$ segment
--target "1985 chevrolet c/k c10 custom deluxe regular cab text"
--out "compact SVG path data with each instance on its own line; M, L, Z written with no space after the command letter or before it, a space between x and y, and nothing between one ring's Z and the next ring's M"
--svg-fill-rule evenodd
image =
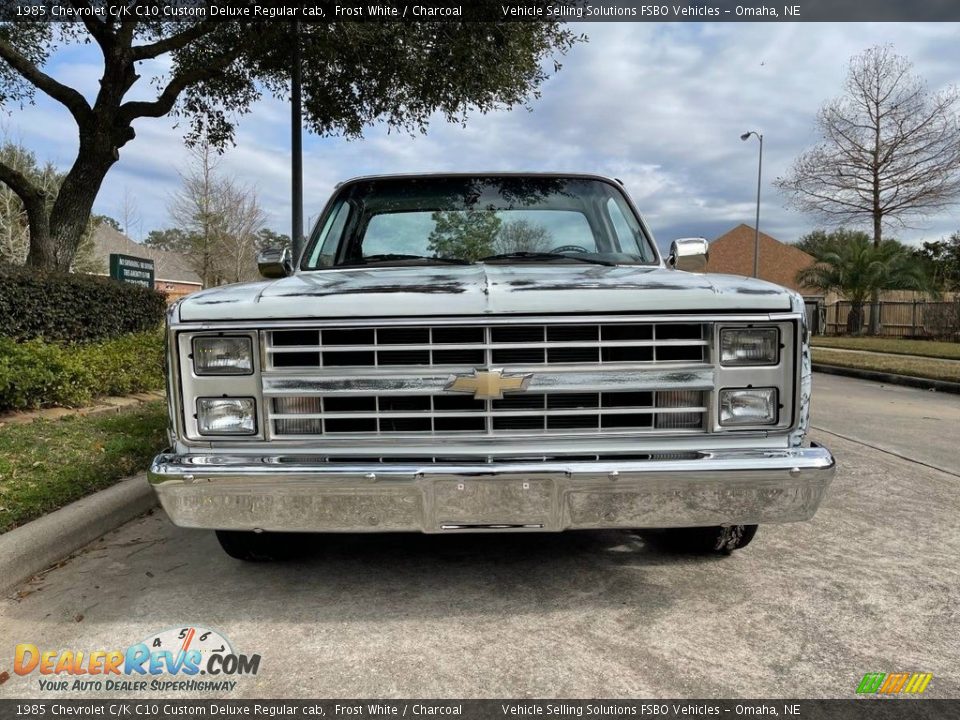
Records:
M751 541L757 524L809 520L817 510L835 470L828 449L804 442L809 417L811 368L803 301L797 294L774 284L741 277L701 274L707 250L703 239L677 240L664 261L638 212L618 182L589 175L528 174L361 177L337 186L294 269L287 250L267 251L258 260L268 281L211 288L172 305L167 321L171 447L153 462L149 477L167 514L179 526L215 529L224 549L236 558L265 559L282 554L296 539L289 532L421 531L430 533L658 527L687 548L726 553Z

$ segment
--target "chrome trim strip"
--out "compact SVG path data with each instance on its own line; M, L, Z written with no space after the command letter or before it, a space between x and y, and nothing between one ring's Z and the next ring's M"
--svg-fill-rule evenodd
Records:
M337 328L411 326L506 325L535 324L651 323L656 322L684 323L729 322L772 322L795 321L801 316L796 313L783 311L765 313L706 313L642 315L622 315L612 314L590 315L560 315L556 316L507 314L483 316L422 316L415 318L400 317L386 318L324 318L268 320L233 320L226 322L194 321L180 321L175 328L182 331L207 331L231 329L254 329L266 331L323 327Z
M213 482L222 480L297 477L316 482L363 479L365 483L430 476L467 476L490 477L507 474L548 474L600 476L617 470L619 479L628 474L731 472L824 470L834 468L835 461L828 449L815 443L808 447L784 448L703 449L696 452L695 458L585 462L580 461L522 462L503 460L493 463L408 463L350 465L342 463L330 463L295 455L265 455L257 456L193 454L189 455L161 454L155 458L148 473L150 484Z
M547 371L538 371L531 366L511 365L510 372L533 374L527 387L527 392L598 392L672 390L712 390L714 383L714 370L712 366L669 369L634 369L627 371L583 371L557 372L552 365ZM274 373L264 373L262 379L263 395L267 397L329 393L350 394L442 394L454 372L416 373L369 374L345 376L341 373L334 377L312 376L280 376Z
M629 430L622 433L589 433L523 434L507 436L445 437L439 443L437 437L425 435L389 436L365 436L288 438L274 442L252 440L218 442L214 448L208 443L177 443L177 451L186 454L207 452L249 457L286 453L293 457L324 455L330 457L371 456L400 457L469 456L481 462L487 459L512 456L597 455L697 451L708 442L715 449L787 448L787 434L761 430L739 431L707 435L701 429L682 431L670 429L639 433Z

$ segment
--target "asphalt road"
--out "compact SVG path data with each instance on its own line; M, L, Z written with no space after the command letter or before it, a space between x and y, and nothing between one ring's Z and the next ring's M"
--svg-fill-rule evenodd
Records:
M815 374L815 392L811 418L814 429L829 433L955 474L960 474L960 395L919 390L902 386L868 382L842 376ZM832 435L825 435L824 439L829 447Z
M159 512L127 524L0 603L0 669L13 677L0 687L0 696L77 697L75 693L41 693L36 676L13 676L12 652L16 642L31 642L48 649L109 649L127 646L165 628L198 624L221 631L239 652L262 655L259 675L240 679L231 697L710 697L850 697L865 672L923 671L933 673L927 697L960 697L960 529L959 397L817 374L815 384L813 437L834 449L841 466L828 498L813 522L761 528L752 546L726 559L701 559L674 555L633 533L605 532L512 536L334 536L305 560L255 567L223 556L211 533L174 529Z

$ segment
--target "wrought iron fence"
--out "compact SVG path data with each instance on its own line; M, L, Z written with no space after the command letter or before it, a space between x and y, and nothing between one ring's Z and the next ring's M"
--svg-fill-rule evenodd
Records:
M876 308L879 313L879 324L878 335L890 337L941 339L960 341L960 298L949 301L879 301ZM826 306L820 300L808 304L808 319L814 313L820 322L811 322L812 332L830 335L848 335L865 333L870 325L871 313L876 310L868 301L859 307L848 301L838 301ZM811 305L816 305L816 311L812 310Z

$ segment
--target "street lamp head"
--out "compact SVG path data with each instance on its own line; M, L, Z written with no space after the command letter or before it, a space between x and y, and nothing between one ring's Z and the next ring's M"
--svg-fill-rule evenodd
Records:
M747 141L750 137L752 133L752 131L748 132L746 132L740 135L740 139L743 141Z

